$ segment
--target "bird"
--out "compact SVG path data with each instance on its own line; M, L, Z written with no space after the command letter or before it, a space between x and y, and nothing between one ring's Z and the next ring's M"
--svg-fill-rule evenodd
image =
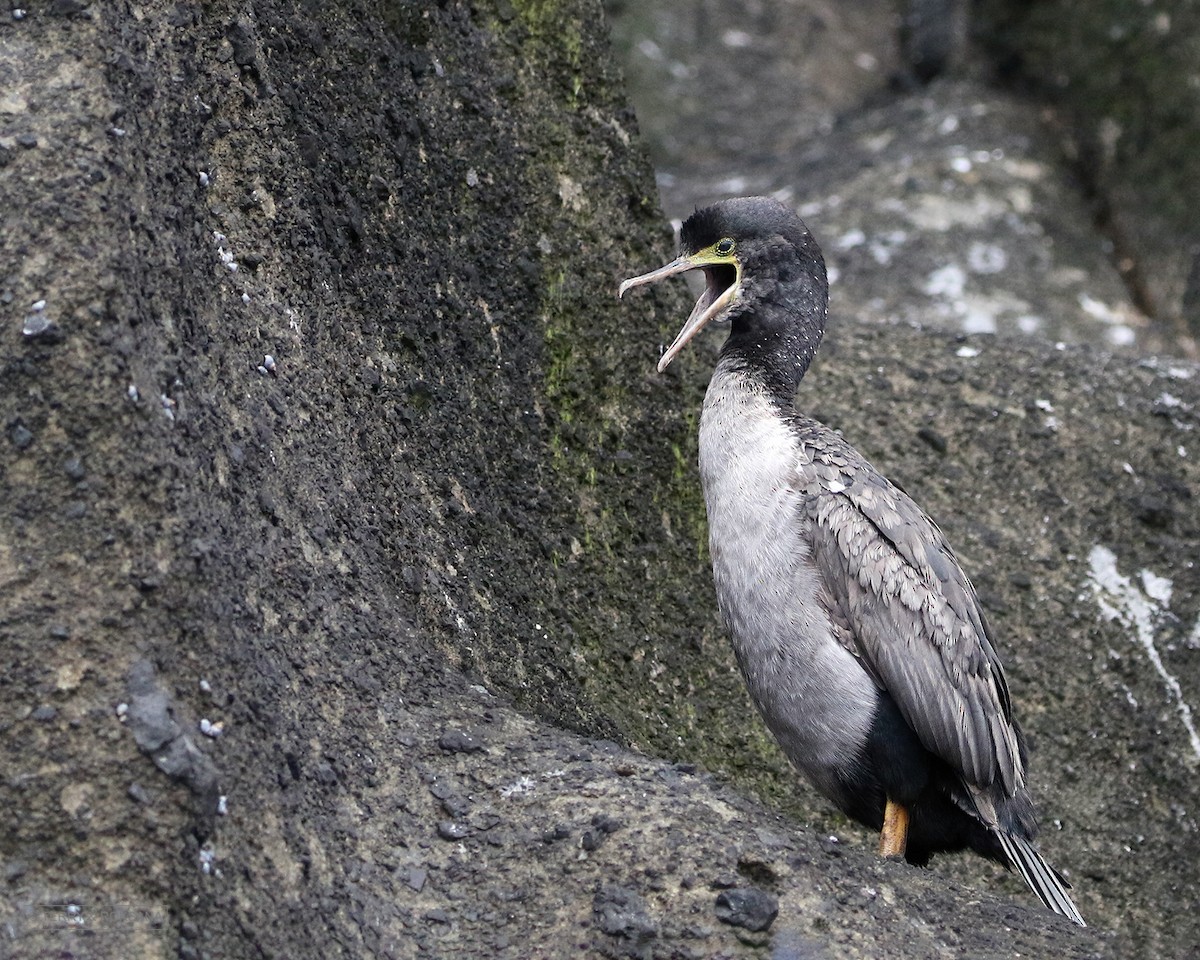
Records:
M708 517L710 554L719 609L752 700L787 757L816 788L850 818L880 833L879 855L924 866L935 853L970 849L1017 872L1049 910L1085 926L1064 879L1034 846L1038 823L1027 783L1027 750L984 608L940 528L912 499L885 477L837 431L794 410L796 393L821 342L828 313L828 280L822 253L810 230L792 209L771 197L727 199L694 212L680 227L680 256L663 267L621 282L618 294L698 269L706 284L681 330L657 362L660 374L700 331L715 323L729 327L705 396L699 426L699 469Z

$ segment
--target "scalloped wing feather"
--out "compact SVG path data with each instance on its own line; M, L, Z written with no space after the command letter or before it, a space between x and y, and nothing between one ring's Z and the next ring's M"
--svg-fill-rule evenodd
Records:
M891 694L904 717L927 748L948 762L974 790L981 817L994 826L995 814L985 795L997 787L1010 796L1025 785L1024 765L1002 668L989 637L986 619L970 581L962 571L941 531L907 495L886 480L848 445L814 431L812 443L803 443L797 466L797 484L804 495L815 561L823 576L828 605L840 641L857 656L877 683Z

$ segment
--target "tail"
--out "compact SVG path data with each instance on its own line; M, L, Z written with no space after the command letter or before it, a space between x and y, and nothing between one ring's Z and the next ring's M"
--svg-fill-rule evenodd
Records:
M1052 912L1068 918L1082 927L1087 925L1067 892L1070 885L1042 856L1029 842L1020 837L997 830L996 834L1012 867L1018 872L1030 888Z

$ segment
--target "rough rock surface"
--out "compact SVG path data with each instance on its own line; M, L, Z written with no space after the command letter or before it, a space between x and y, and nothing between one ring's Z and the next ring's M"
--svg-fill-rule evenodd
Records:
M1186 708L1200 692L1197 640L1197 370L1021 341L837 321L803 397L927 506L947 531L992 609L1033 753L1049 858L1073 877L1088 931L1053 920L994 866L949 858L920 871L874 859L870 840L796 782L752 715L714 616L695 475L693 421L715 342L707 340L658 377L652 361L687 309L677 290L618 305L616 281L670 254L595 4L102 5L55 2L0 23L0 769L0 936L6 957L723 956L847 957L1186 956L1198 938L1186 894L1197 886L1196 748ZM718 895L749 888L778 898L779 915L765 933L720 922Z
M783 156L739 166L741 183L679 175L672 183L666 201L676 210L723 195L733 186L746 193L772 193L796 205L823 242L834 279L833 305L838 314L887 323L900 322L967 333L1031 334L1052 342L1089 343L1106 349L1146 350L1173 342L1130 302L1129 294L1095 230L1075 184L1055 165L1055 149L1038 121L1023 104L970 81L940 81L933 86L845 116L824 133Z
M1196 355L1200 316L1200 238L1195 217L1200 147L1200 18L1190 0L1061 0L1033 4L1001 0L880 0L852 5L790 0L701 0L682 13L669 3L610 1L637 111L647 127L667 210L678 218L709 196L772 190L808 209L816 227L835 236L867 234L867 246L846 257L831 249L833 261L849 260L845 281L872 286L872 274L885 274L889 294L866 313L922 311L924 324L956 320L1066 339ZM931 220L929 207L950 205L957 230L1005 250L1016 240L1026 247L1002 275L966 291L963 309L927 311L920 291L889 281L915 264L892 258L900 235L945 230L945 209ZM1031 301L1054 308L1042 316L1024 310ZM968 42L967 6L975 17ZM918 81L951 76L926 88ZM1000 274L991 258L982 272Z
M1088 187L1093 209L1118 248L1118 259L1140 304L1158 316L1164 328L1195 347L1200 338L1200 231L1195 212L1200 203L1200 8L1187 0L1051 0L1037 3L986 0L976 5L978 37L999 63L1002 74L1047 103L1065 155Z

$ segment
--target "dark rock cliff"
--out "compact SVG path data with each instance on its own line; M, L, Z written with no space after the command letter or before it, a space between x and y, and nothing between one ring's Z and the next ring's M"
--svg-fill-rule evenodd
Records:
M0 795L0 939L11 956L664 956L744 955L769 942L780 956L1183 956L1197 920L1179 908L1196 881L1196 748L1185 727L1198 689L1195 429L1200 390L1191 367L839 320L802 396L930 509L949 534L992 609L1033 753L1048 856L1072 876L1091 931L1056 923L989 865L947 860L924 872L874 860L868 839L797 784L751 714L714 615L694 465L694 421L712 344L702 345L660 378L652 365L687 307L678 291L618 305L615 283L671 253L596 3L86 5L55 0L0 21ZM773 896L780 912L769 933L753 931Z

